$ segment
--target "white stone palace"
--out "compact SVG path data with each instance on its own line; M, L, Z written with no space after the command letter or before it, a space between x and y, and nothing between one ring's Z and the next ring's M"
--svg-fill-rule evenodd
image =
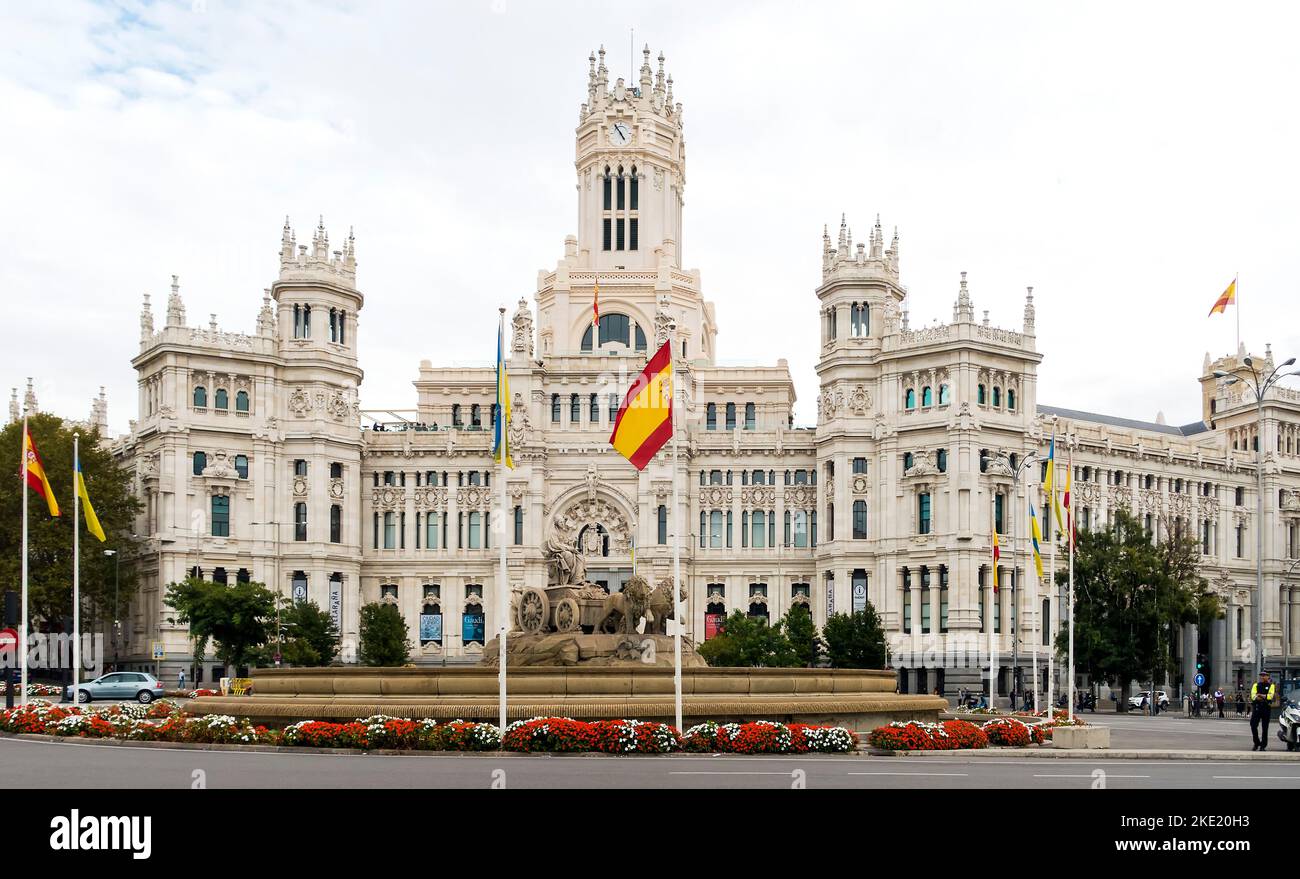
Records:
M245 577L335 610L347 660L354 658L359 606L376 601L395 603L409 622L417 664L475 660L494 631L499 541L506 541L511 588L546 584L542 545L554 535L586 554L589 578L616 590L636 566L653 579L670 575L672 538L670 445L640 474L608 446L611 420L628 380L664 340L671 338L681 378L682 569L690 587L689 632L702 641L735 609L775 620L799 602L819 621L870 601L883 616L903 692L978 686L991 624L998 635L1005 693L1014 656L1027 677L1034 651L1043 664L1048 588L1023 576L1012 590L1012 568L1029 572L1025 490L1042 509L1037 465L1013 483L1012 470L1032 451L1043 457L1054 426L1059 460L1073 450L1075 503L1081 528L1101 526L1121 506L1135 512L1156 534L1191 533L1201 540L1204 571L1227 606L1227 616L1206 633L1188 625L1180 635L1185 676L1198 651L1210 656L1211 683L1236 686L1253 661L1254 613L1262 614L1263 648L1271 668L1300 655L1300 583L1292 564L1300 552L1300 392L1278 388L1267 397L1260 437L1253 398L1212 375L1241 365L1245 349L1200 365L1201 422L1179 427L1039 405L1034 300L1030 288L1018 327L1000 328L978 314L963 271L948 325L910 328L897 232L887 236L878 220L858 242L844 223L821 240L822 280L802 331L819 333L817 424L793 426L794 386L785 359L760 368L718 364L718 317L698 273L681 262L686 156L682 109L660 55L656 71L646 48L638 82L609 81L603 50L592 55L574 141L579 223L554 268L540 271L535 294L507 315L515 468L507 476L508 509L500 510L491 453L495 371L420 363L412 407L363 413L357 341L365 329L353 237L333 251L323 222L303 245L285 221L277 276L264 294L251 335L189 326L175 277L160 326L146 296L140 325L138 417L113 447L133 474L144 511L137 524L141 588L125 623L129 663L151 669L150 642L165 641L169 676L190 661L190 641L160 601L165 585L190 573L228 582ZM991 590L991 520L1004 535L1000 591ZM1255 443L1264 449L1264 516L1256 515ZM1255 595L1258 528L1264 528L1264 594ZM601 318L593 333L591 305L598 281ZM1050 610L1053 630L1063 618L1059 601ZM208 656L203 680L220 674Z

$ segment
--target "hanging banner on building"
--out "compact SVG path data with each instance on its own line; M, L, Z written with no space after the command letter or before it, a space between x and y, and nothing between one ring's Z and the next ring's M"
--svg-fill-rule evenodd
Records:
M834 579L826 579L826 598L827 616L835 614L835 583Z
M442 639L442 613L434 614L421 614L419 618L419 639L423 642L433 641L441 643Z
M867 590L866 583L860 581L853 584L853 612L856 613L865 611L867 602Z
M705 640L715 637L722 630L726 617L725 613L706 613L705 618Z
M463 630L462 639L463 643L476 642L485 643L485 615L481 612L476 613L464 613L463 618Z
M336 629L341 632L341 588L342 584L340 580L331 579L329 585L329 612L333 623Z

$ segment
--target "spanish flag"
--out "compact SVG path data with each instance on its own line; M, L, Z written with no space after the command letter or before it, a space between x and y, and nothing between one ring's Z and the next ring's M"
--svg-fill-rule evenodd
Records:
M671 340L667 340L650 360L647 365L632 383L618 412L610 439L610 444L639 470L643 469L673 433L672 408L672 390L673 372Z
M106 542L106 537L91 503L88 494L78 455L76 462L76 493L81 500L83 513L88 531L102 542Z
M29 431L24 428L24 452L26 459L26 477L28 486L34 490L45 499L51 516L56 517L60 515L59 507L53 491L49 483L39 455Z
M1000 551L996 527L992 531L992 583L994 592L998 592L998 563L1000 559Z
M1217 300L1207 316L1211 316L1217 313L1224 313L1227 306L1235 303L1237 280L1235 276L1233 280Z
M600 315L599 314L599 283L597 277L594 284L593 307L593 327L598 331ZM600 340L598 338L594 340L598 348Z

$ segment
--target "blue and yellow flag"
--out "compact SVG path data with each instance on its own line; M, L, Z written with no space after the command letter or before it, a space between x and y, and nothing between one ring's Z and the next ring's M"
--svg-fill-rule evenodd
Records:
M1055 488L1055 464L1054 460L1055 432L1054 428L1050 442L1046 473L1043 483L1043 491L1050 499L1047 503L1047 507L1045 511L1045 521L1054 515L1056 526L1059 530L1064 518Z
M1041 532L1034 508L1031 501L1029 505L1029 510L1032 533L1031 538L1034 560L1038 577L1040 581L1043 576L1043 566L1040 552L1039 543L1041 539Z
M106 542L106 536L90 502L78 455L76 462L76 471L75 475L76 483L76 492L82 503L83 513L87 528L90 533L102 542Z
M508 441L508 432L511 408L507 371L504 356L504 315L499 326L496 372L496 397L497 417L495 422L494 449L494 459L499 462L503 461L507 468L514 469Z

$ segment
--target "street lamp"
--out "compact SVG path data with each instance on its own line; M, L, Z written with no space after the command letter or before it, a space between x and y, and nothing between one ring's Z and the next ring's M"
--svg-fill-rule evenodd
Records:
M1221 370L1214 370L1214 378L1227 379L1225 387L1241 382L1255 392L1257 413L1257 430L1255 440L1257 496L1257 514L1256 593L1254 620L1255 660L1255 677L1258 678L1263 666L1262 615L1263 611L1263 575L1262 571L1264 520L1262 456L1263 414L1264 398L1268 391L1284 377L1292 375L1300 375L1300 370L1284 373L1280 371L1296 364L1296 358L1291 358L1274 368L1265 378L1255 366L1251 357L1247 356L1242 360L1247 371L1234 374Z
M1283 622L1283 688L1285 692L1289 673L1289 658L1291 646L1289 642L1289 633L1293 622L1291 618L1292 610L1292 604L1288 599L1286 618ZM1283 577L1284 581L1288 580L1300 564L1300 557L1291 561Z
M1016 567L1018 554L1018 545L1016 541L1016 525L1020 476L1036 461L1036 452L1030 451L1023 458L1013 465L1012 456L1005 453L999 454L1012 476L1013 484L1010 537L1012 553L1012 612L1013 680L1012 685L1013 693L1011 709L1015 710L1015 695L1021 678L1018 662L1018 633L1020 617L1018 598L1019 575ZM1037 695L1037 683L1035 679L1035 698Z

